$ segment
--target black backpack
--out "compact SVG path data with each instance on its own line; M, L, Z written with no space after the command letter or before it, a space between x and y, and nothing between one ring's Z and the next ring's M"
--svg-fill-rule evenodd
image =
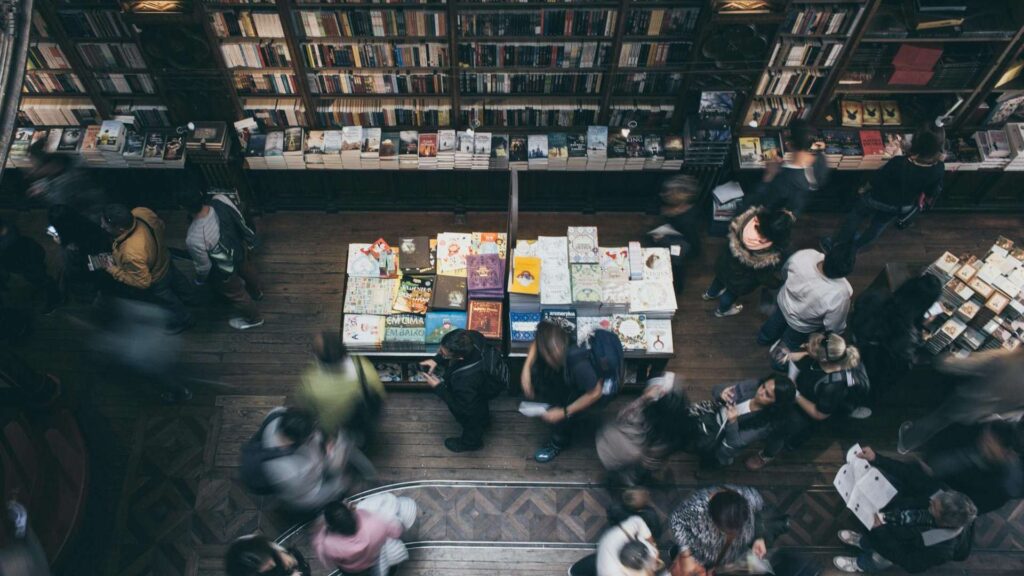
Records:
M268 448L263 445L263 436L267 426L284 415L285 411L281 410L267 416L256 433L241 446L239 476L241 481L251 493L258 495L268 495L273 493L273 486L266 477L264 471L264 463L277 458L288 456L294 453L299 446L295 445L277 448Z
M486 344L480 348L482 369L485 375L485 381L484 394L489 399L496 398L509 389L510 381L510 371L507 362L499 351L492 346Z
M587 341L590 362L599 378L605 380L605 396L615 396L622 387L624 375L624 350L621 342L617 335L610 331L596 328Z

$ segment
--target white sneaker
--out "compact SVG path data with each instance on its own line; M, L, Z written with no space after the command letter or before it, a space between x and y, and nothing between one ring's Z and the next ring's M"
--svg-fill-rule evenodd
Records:
M237 317L229 319L229 325L233 328L239 330L245 330L261 326L266 322L262 319L254 322L251 322L241 317Z
M857 419L860 420L869 418L873 413L871 408L863 406L856 408L850 412L849 417L853 419Z
M862 543L863 534L852 530L844 530L846 529L838 531L838 539L846 544L863 550Z
M739 304L735 304L730 308L723 312L718 309L715 310L714 315L719 318L723 318L733 316L739 314L743 309L743 305Z
M861 573L866 572L860 568L855 557L837 556L833 558L833 565L840 571L848 573Z

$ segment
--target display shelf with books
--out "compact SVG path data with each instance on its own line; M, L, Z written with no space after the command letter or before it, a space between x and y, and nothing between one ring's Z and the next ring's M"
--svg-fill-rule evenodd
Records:
M140 129L117 120L108 120L101 123L79 126L21 127L16 130L8 161L8 167L30 167L28 148L35 141L42 140L44 150L51 153L77 156L83 164L91 168L184 169L186 145L184 136L166 128Z

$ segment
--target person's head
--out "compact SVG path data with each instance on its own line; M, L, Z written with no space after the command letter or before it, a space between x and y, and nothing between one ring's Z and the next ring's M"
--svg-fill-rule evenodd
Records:
M311 413L303 409L291 407L287 409L281 417L278 429L281 435L295 444L303 444L313 434L315 426L315 419Z
M329 532L342 535L352 535L356 533L358 529L358 517L351 508L344 502L338 500L327 505L324 509L323 514L325 523Z
M631 539L622 547L619 553L619 562L622 567L632 571L643 572L650 569L655 560L649 546L642 541L635 539Z
M293 573L284 568L286 557L290 558L289 554L263 536L257 535L253 535L240 538L234 541L229 548L225 557L225 570L228 576L285 576Z
M318 360L324 364L331 365L335 365L343 361L347 355L347 350L343 343L339 334L334 331L324 331L314 336L313 347L313 351Z
M945 528L956 529L968 526L977 516L977 507L965 494L950 490L940 490L930 500L929 509L938 526Z
M475 347L474 341L468 330L461 329L457 329L450 332L443 337L439 349L440 354L445 358L451 360L461 360L466 358L471 355Z
M114 237L119 236L131 228L134 224L134 217L129 208L122 204L109 204L104 207L101 219L101 226L105 232Z
M788 139L789 145L789 149L797 152L804 151L811 151L817 139L817 133L810 123L802 119L796 119L789 123L789 135Z
M561 325L549 320L543 320L537 326L535 338L537 353L547 366L554 369L561 369L564 365L569 345L569 339L568 335Z
M676 380L671 391L660 397L657 401L649 403L644 409L644 418L649 428L647 440L649 446L657 446L669 448L680 447L688 438L689 402L680 380Z
M773 243L773 245L781 249L789 244L794 217L790 211L779 209L781 210L763 210L758 215L758 230L762 236Z
M925 274L905 281L893 294L893 298L899 312L907 318L914 322L921 322L925 313L940 297L942 289L942 284L940 280L931 274Z
M844 278L850 275L854 270L856 258L856 252L851 242L837 242L831 248L829 252L825 255L822 266L822 271L827 278L834 279Z
M794 402L796 389L791 379L784 375L780 374L772 374L761 379L755 396L759 404L763 406L783 406Z
M943 160L945 151L944 148L945 144L944 131L940 128L923 127L916 132L912 139L910 151L910 155L916 162L924 164L933 164Z
M709 514L712 521L717 528L727 536L736 537L751 518L751 512L749 504L743 496L733 490L723 489L713 495L709 501Z
M694 176L688 175L676 175L665 180L660 195L663 204L682 210L691 206L696 202L700 192L700 185L698 180Z
M202 210L205 203L205 196L200 190L192 188L183 188L177 194L177 203L190 215L196 215Z
M842 336L833 332L826 331L812 334L809 338L806 347L809 356L820 364L825 365L834 365L844 369L852 369L860 364L859 350L854 345L849 345Z

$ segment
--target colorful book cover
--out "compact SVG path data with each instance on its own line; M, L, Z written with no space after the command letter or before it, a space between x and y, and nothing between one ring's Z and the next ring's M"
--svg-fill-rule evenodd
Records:
M537 326L541 319L541 314L533 312L513 312L510 312L510 326L511 340L517 342L530 342L534 340Z
M880 101L879 104L881 106L882 118L882 124L888 126L898 126L902 124L901 114L899 104L897 101Z
M549 159L553 159L568 158L568 145L567 134L562 132L555 132L548 135L548 155Z
M572 264L570 267L570 273L572 284L572 301L578 303L599 303L601 300L601 285L602 281L600 267L598 264Z
M630 276L629 252L627 247L601 247L599 250L599 262L602 274L605 278L610 280L615 279L628 280Z
M625 146L626 146L625 155L628 158L636 158L644 156L644 135L632 133L626 137Z
M142 159L145 145L145 135L134 130L130 130L126 132L125 141L125 145L122 154L126 160L137 160Z
M425 318L425 329L426 335L425 340L427 344L439 344L444 336L453 330L467 327L467 313L454 311L429 311Z
M611 330L612 316L580 316L577 320L577 342L582 346L592 334L597 329Z
M451 276L438 276L434 283L434 288L430 306L431 310L466 310L467 302L467 293L466 278Z
M437 275L466 277L466 257L470 252L472 238L471 234L465 233L445 233L437 234Z
M509 148L508 135L504 134L493 134L491 141L491 158L507 158L509 155Z
M883 122L881 107L880 102L876 101L871 101L865 100L862 105L863 115L862 126L880 126Z
M418 146L418 156L422 158L436 158L438 150L438 135L434 133L427 133L419 135Z
M504 279L504 271L502 261L498 254L467 255L467 287L471 293L483 291L501 291Z
M347 279L344 306L345 314L359 314L386 315L391 313L398 281L397 279L392 279L372 277L361 277L355 276Z
M489 232L473 232L471 238L470 253L479 255L486 254L497 254L503 261L506 257L507 245L507 237L506 233Z
M588 126L587 135L587 149L589 153L594 153L603 154L607 152L608 138L608 126Z
M763 158L761 151L761 145L759 137L739 137L738 144L739 157L741 165L757 165L761 163Z
M343 319L342 332L342 337L344 345L360 348L378 347L383 340L385 329L385 316L358 314L345 314Z
M82 139L80 150L83 153L98 152L98 139L100 126L96 125L89 125L86 129Z
M541 159L548 159L549 147L548 135L544 134L536 135L537 134L528 135L528 142L529 150L528 157L530 160Z
M684 143L682 135L664 135L664 154L665 160L684 160Z
M349 151L360 151L362 147L362 126L345 126L342 131L341 140L341 145L340 149L342 152Z
M575 341L577 329L577 312L573 309L543 309L541 312L542 320L547 320L552 321L562 326L572 337Z
M770 162L782 160L782 148L777 135L768 135L760 138L761 151L762 157L765 162Z
M385 326L386 330L385 335L385 341L391 343L410 343L423 344L425 341L425 320L424 316L413 314L393 314L386 317Z
M485 338L492 339L501 339L502 335L503 308L503 304L500 300L496 301L486 300L471 300L469 305L468 316L468 329L480 332Z
M300 127L292 127L286 129L284 132L283 153L291 155L302 153L304 130Z
M861 101L847 100L841 101L841 112L842 116L841 125L845 127L852 127L859 128L863 126L863 105Z
M185 151L184 140L183 136L172 136L167 138L164 151L163 160L170 162L177 161L182 159Z
M618 336L625 350L646 350L647 345L646 332L646 316L643 314L615 314L612 318L612 332Z
M418 156L418 138L419 136L417 131L401 131L400 136L399 155L405 155Z
M386 132L382 134L379 151L379 159L392 158L397 158L399 147L399 134L396 132Z
M425 314L432 297L434 277L404 276L400 282L398 293L393 306L393 311L416 314Z
M164 152L165 143L164 134L160 132L149 132L146 136L146 143L143 155L144 159L157 160L162 159Z
M510 292L519 294L538 295L540 290L541 261L539 257L533 256L520 256L516 255L513 261L513 279Z

